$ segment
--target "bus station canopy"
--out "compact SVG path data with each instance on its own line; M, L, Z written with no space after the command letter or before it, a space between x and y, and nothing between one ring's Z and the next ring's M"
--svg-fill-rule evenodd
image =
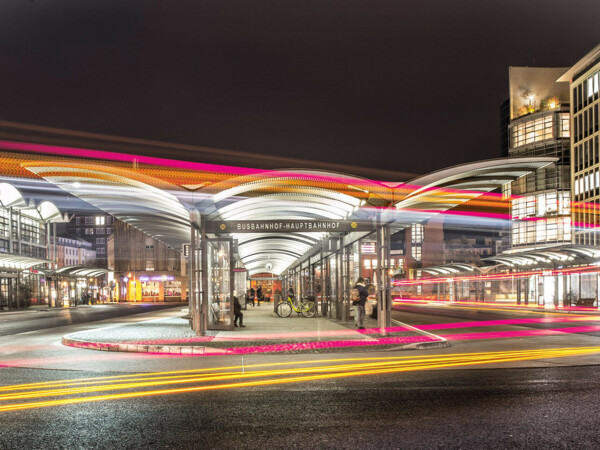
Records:
M600 262L600 249L588 246L580 245L563 245L515 253L498 255L493 257L486 258L485 261L495 262L512 268L521 269L550 268L555 268L571 266L596 264Z
M22 167L111 215L178 250L190 241L190 212L199 211L210 221L247 220L317 220L374 221L377 216L397 230L411 226L493 190L530 172L554 162L556 158L542 157L497 159L462 165L431 173L408 182L381 182L346 174L304 169L250 170L229 167L225 169L185 170L175 167L158 167L141 164L126 164L122 162L43 157L24 158L20 163ZM281 274L319 244L328 231L291 233L281 232L254 234L228 234L238 241L238 256L250 274L266 272Z

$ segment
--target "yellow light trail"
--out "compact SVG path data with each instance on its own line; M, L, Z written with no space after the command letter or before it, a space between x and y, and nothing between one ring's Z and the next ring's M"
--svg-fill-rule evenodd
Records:
M241 366L236 366L206 369L150 373L68 380L60 382L37 383L9 386L2 388L5 393L0 397L0 401L9 402L46 397L96 393L104 391L143 389L154 387L162 387L161 389L130 392L118 392L101 395L6 404L0 405L0 412L109 400L205 391L292 383L309 381L404 372L538 359L564 357L600 353L600 347L581 347L577 348L542 349L500 352L490 352L424 356L418 357L389 357L349 358L332 360L261 364L244 367L244 372L231 372L232 368L241 369ZM318 365L314 367L289 367L281 369L259 370L245 370L276 366L290 366L300 364L322 364L331 362L344 364ZM224 381L224 384L206 384L165 389L166 385L213 382ZM84 387L69 387L67 383L81 383ZM34 389L24 392L17 392L27 389ZM59 384L66 387L61 390ZM97 386L89 386L96 382Z

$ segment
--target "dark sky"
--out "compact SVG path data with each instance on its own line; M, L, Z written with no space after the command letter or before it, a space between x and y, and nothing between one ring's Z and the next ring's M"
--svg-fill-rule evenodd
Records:
M470 0L338 0L156 0L0 0L0 119L41 125L348 164L406 172L423 173L464 162L499 156L499 106L507 96L508 65L570 66L600 42L600 0Z

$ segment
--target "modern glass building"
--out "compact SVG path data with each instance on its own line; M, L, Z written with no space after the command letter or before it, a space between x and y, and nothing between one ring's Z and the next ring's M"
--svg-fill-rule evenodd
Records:
M571 242L570 179L570 125L568 84L555 82L565 72L566 68L546 68L510 67L509 72L510 100L510 122L507 129L510 157L541 156L550 156L558 158L555 164L539 169L504 186L503 192L506 198L511 198L511 252L555 246Z
M572 214L572 218L574 225L574 243L596 246L600 245L600 237L597 230L599 224L597 206L600 199L600 156L599 139L600 135L599 124L599 109L600 45L598 45L561 76L560 81L566 82L570 84L571 107L573 130L571 141L573 160L571 174L574 204Z

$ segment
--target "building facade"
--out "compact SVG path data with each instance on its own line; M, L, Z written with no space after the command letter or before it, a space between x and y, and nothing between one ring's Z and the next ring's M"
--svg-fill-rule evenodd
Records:
M571 146L573 157L571 176L573 188L573 199L572 218L574 226L573 244L578 244L596 246L600 246L600 238L597 232L597 228L599 224L597 206L600 199L600 156L599 139L600 135L599 124L599 109L600 45L598 45L561 76L561 81L567 82L570 86L571 110L573 129L571 140Z
M63 235L55 238L56 240L56 254L57 268L80 265L83 266L93 266L95 263L96 253L93 249L92 243L75 236Z
M510 122L507 127L508 151L510 157L550 156L558 158L556 163L539 169L504 186L503 192L506 199L511 198L511 247L509 251L519 251L560 245L571 242L571 211L570 142L571 136L569 106L569 91L567 83L556 81L567 68L546 68L510 67L509 72L510 102Z
M72 236L78 237L92 244L92 249L95 253L95 265L106 269L108 265L107 258L107 241L113 230L113 217L99 211L94 214L89 213L85 214L75 214L71 220L66 226L66 233Z
M108 236L108 268L114 271L114 287L113 298L123 301L186 301L188 280L181 266L185 267L181 253L135 228L116 219L113 223L113 233Z
M50 249L50 235L57 223L65 220L61 215L56 206L47 201L35 205L30 198L26 200L16 188L10 184L2 182L0 186L0 308L20 308L47 301L48 293L44 270L50 265L51 256Z

